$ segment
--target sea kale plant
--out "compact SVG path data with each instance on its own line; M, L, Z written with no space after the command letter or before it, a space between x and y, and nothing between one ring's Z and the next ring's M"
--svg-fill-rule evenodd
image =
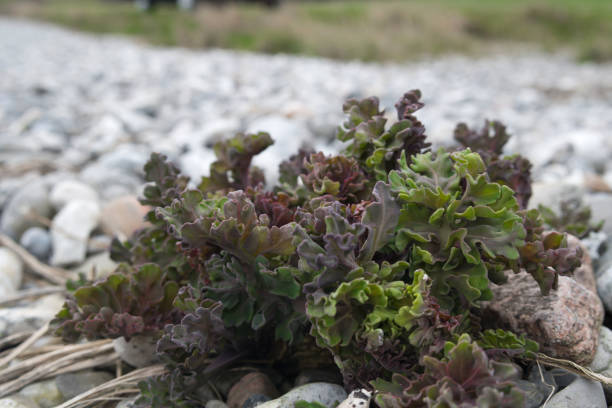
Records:
M520 407L524 397L516 383L538 344L500 328L482 330L478 315L481 302L492 299L491 283L504 284L506 270L527 270L545 294L555 289L559 274L569 274L579 263L580 251L567 248L565 234L546 230L538 210L525 210L531 193L530 163L520 156L501 156L509 136L499 122L486 122L483 131L476 132L460 124L454 134L462 150L432 150L416 113L422 106L420 91L410 91L396 104L397 120L390 124L376 97L345 102L346 120L338 129L338 138L347 144L338 156L303 149L281 164L278 185L266 187L263 172L251 165L252 158L274 142L267 133L241 134L215 145L216 161L211 165L210 174L192 185L163 155L153 154L145 167L147 185L141 202L149 207L148 226L126 241L113 243L112 257L122 263L115 273L99 281L83 282L70 295L54 323L65 340L147 336L157 341L157 357L168 367L167 373L141 384L140 406L203 406L201 387L229 368L243 364L272 366L291 377L297 367L329 367L332 363L341 371L346 389L366 388L375 393L378 407Z

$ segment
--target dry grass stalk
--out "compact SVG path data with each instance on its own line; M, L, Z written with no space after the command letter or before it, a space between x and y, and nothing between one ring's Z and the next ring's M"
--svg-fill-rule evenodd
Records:
M14 349L6 356L0 360L0 369L6 365L21 354L25 350L33 344L39 339L46 334L49 329L49 321L45 325L32 334L31 336L18 346Z
M606 385L612 386L612 378L596 373L589 369L579 365L569 360L554 358L541 353L536 354L536 361L545 365L564 369L587 379L599 382Z
M54 377L59 375L64 374L70 373L92 368L103 367L111 366L121 359L118 354L113 352L113 353L103 355L85 360L48 374L43 379Z
M34 331L24 331L22 332L18 332L0 339L0 349L2 349L9 346L15 345L20 343L26 339L34 333Z
M163 365L156 365L136 370L107 382L81 394L55 408L78 408L90 405L92 402L104 400L122 394L128 393L133 394L139 391L133 387L140 381L155 376L163 374L166 370Z
M48 286L46 287L38 288L21 291L14 295L0 300L0 307L4 307L11 304L15 303L24 299L58 293L66 293L66 288L62 286Z
M70 345L66 345L60 348L44 354L40 354L11 366L0 371L0 384L13 379L24 373L50 361L60 358L67 355L80 352L84 350L94 349L111 343L111 340L101 340L82 344Z
M108 352L113 349L112 342L95 347L89 347L83 350L62 356L46 363L35 367L31 370L10 381L6 382L0 379L0 397L2 397L19 390L25 386L37 380L57 372L64 368L78 363L83 359L87 359L93 356Z
M5 246L13 251L21 258L31 271L53 283L59 285L64 285L71 274L70 272L62 268L52 267L41 262L33 256L25 249L14 241L8 236L0 232L0 245Z

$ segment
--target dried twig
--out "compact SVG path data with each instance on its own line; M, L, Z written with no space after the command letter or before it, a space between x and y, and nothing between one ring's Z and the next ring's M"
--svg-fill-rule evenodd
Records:
M548 366L551 366L564 369L587 379L599 382L606 385L612 386L612 378L596 373L569 360L554 358L541 353L536 354L536 361Z
M42 378L47 378L54 377L58 375L70 373L79 371L91 368L107 366L113 365L115 362L120 360L120 356L114 352L112 353L103 355L85 360L58 370L54 372L50 373Z
M127 393L135 393L138 391L133 388L139 381L155 376L163 374L166 370L163 365L156 365L136 370L98 386L81 394L55 408L80 408L88 405L93 401L100 400L120 394ZM120 387L131 387L130 389L122 391Z
M29 359L19 362L19 363L0 371L0 384L13 379L25 372L32 370L50 361L58 359L64 356L80 352L84 350L90 350L102 347L112 343L111 339L98 341L81 344L63 346L62 348L43 354L37 355Z
M57 293L62 293L66 292L66 288L62 286L49 286L47 287L37 288L21 291L14 295L5 298L0 301L0 307L4 307L11 304L15 303L21 300L33 297L37 297Z
M90 348L66 355L42 365L38 366L13 380L0 385L0 397L3 397L9 394L17 391L29 384L52 373L54 373L72 364L79 362L79 360L107 352L113 349L113 346L110 342L99 347Z
M9 363L15 358L19 356L22 352L33 344L46 333L49 329L49 321L45 325L32 334L29 338L22 343L13 350L6 356L0 360L0 368L1 368Z
M29 330L31 331L25 331L12 334L1 339L0 340L0 349L20 343L26 339L34 333L34 331Z
M41 262L33 256L25 249L14 241L8 236L0 232L0 245L5 246L15 252L33 272L58 285L64 285L71 274L70 272L62 268L52 267Z

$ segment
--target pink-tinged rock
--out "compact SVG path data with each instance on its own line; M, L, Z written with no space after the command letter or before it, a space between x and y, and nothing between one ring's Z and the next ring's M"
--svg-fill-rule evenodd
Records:
M147 224L144 220L144 215L148 212L149 208L140 204L139 200L134 196L129 195L116 198L107 203L102 210L101 225L104 232L112 236L118 235L122 238L128 238L137 230L146 226Z
M595 294L597 293L596 281L592 261L588 250L577 237L568 234L567 237L568 247L571 248L580 247L582 250L581 266L575 270L571 277L577 282L581 284Z
M229 390L227 398L227 405L231 408L241 408L249 397L256 394L263 395L274 399L280 395L276 387L266 374L259 372L252 372L243 377Z
M550 356L568 359L579 364L588 364L592 361L597 349L600 326L603 322L604 310L598 295L586 288L569 277L560 276L558 289L547 296L541 296L539 287L530 275L523 271L518 274L509 274L507 283L502 285L492 285L494 300L484 304L484 315L496 321L499 326L508 328L517 333L523 334L540 344L540 351Z

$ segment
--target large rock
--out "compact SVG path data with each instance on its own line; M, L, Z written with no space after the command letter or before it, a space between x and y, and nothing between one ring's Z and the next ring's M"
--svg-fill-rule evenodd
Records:
M293 407L296 402L302 400L309 402L317 402L328 408L336 407L338 403L343 401L347 398L347 394L341 385L325 383L310 383L296 388L284 395L274 400L266 402L258 406L258 408L282 408Z
M96 202L98 201L98 194L93 188L84 183L74 180L65 180L58 183L51 189L50 198L51 203L56 210L60 210L68 203L72 201L81 200Z
M546 404L546 408L606 408L607 406L602 386L599 382L590 381L581 377L579 377L568 386L553 396Z
M104 232L112 236L118 235L122 238L128 238L137 230L146 226L147 224L144 219L145 214L149 211L149 207L141 205L136 196L130 195L113 199L102 208L101 221L101 226Z
M82 262L85 258L87 250L88 237L98 224L100 215L100 210L99 205L95 202L83 200L78 200L71 202L64 206L60 212L53 219L51 230L53 249L51 260L51 265L67 265Z
M597 347L599 331L604 315L602 304L598 296L569 277L560 276L558 289L543 297L538 286L530 275L523 271L518 274L510 274L507 283L502 285L492 285L494 300L484 305L485 315L493 320L517 333L523 333L541 345L541 351L554 357L565 358L580 364L588 364L593 360Z
M51 214L52 208L49 201L47 184L42 180L38 180L24 185L8 202L2 213L0 220L0 230L16 240L19 240L23 232L30 227L42 225L37 217L43 217L48 218Z

